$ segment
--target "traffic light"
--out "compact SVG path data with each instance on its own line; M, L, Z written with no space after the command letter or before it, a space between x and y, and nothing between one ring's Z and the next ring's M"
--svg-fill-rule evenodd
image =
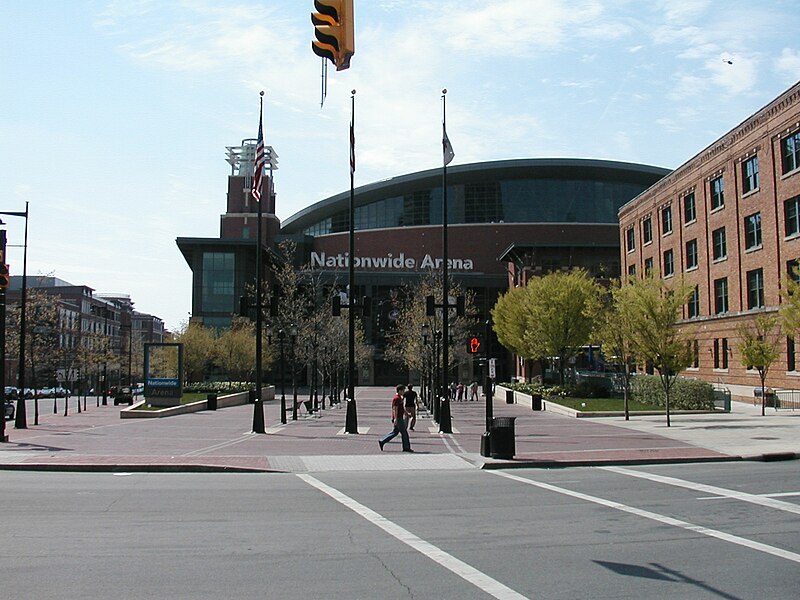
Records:
M5 289L9 287L10 283L10 277L8 265L4 262L0 262L0 288Z
M482 344L480 337L476 336L471 336L467 342L467 350L468 354L474 355L480 353Z
M456 296L456 312L457 316L465 316L465 307L466 309L465 300L465 296Z
M435 308L435 297L431 295L426 297L426 316L430 317L431 316L435 316L436 312Z
M314 0L314 5L316 12L311 13L311 21L314 26L316 40L312 41L312 49L318 56L331 60L336 66L337 72L349 68L350 60L354 53L354 25L353 0Z

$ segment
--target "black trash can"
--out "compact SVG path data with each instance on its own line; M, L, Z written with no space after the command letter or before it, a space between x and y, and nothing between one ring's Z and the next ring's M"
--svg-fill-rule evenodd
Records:
M211 410L216 411L218 406L218 398L217 394L213 393L209 393L207 396L207 410Z
M506 403L509 404L513 404L514 402L514 391L512 390L506 390Z
M512 459L515 453L515 421L516 417L495 417L492 421L492 425L490 430L491 448L491 458Z
M532 411L542 411L542 400L543 398L541 394L532 394Z

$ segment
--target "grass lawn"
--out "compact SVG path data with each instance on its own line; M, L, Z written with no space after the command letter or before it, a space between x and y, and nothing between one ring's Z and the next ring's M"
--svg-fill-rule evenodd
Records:
M184 393L181 399L181 405L188 404L202 400L204 400L208 397L206 393L193 392L191 393ZM154 411L163 409L168 407L158 407L144 404L136 409L137 410Z
M546 400L577 410L585 412L600 411L624 411L624 402L622 398L593 398L589 399L583 398L559 397L555 399L546 399ZM634 400L629 400L629 411L633 412L638 411L664 411L664 407L638 402Z

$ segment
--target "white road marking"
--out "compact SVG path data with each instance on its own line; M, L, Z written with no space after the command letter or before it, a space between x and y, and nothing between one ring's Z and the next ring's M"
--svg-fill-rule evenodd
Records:
M326 494L349 509L394 537L495 598L505 600L524 600L526 597L471 566L456 558L410 532L334 488L327 485L310 475L298 474L297 477Z
M800 554L723 532L687 522L682 520L626 505L621 503L589 495L499 471L489 470L488 473L557 493L572 497L669 525L745 547L762 552L800 564Z
M756 495L761 498L791 497L800 496L800 492L780 492L778 493L760 494ZM697 497L697 500L724 500L728 498L717 495L712 496Z
M245 441L246 441L256 434L252 432L246 432L243 437L227 440L214 445L188 452L182 455L186 457L195 456L200 456L200 455L230 446L236 445Z
M619 467L612 467L597 467L605 470L629 476L636 477L664 484L723 497L730 498L759 505L800 515L800 505L782 501L759 495L703 484L688 481L672 477L663 476L645 472Z

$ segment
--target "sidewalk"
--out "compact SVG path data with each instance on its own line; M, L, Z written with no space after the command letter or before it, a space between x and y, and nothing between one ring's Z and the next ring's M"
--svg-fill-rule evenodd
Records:
M359 435L344 434L345 406L330 407L318 416L307 416L302 408L299 420L279 424L279 401L265 402L266 435L251 434L253 405L247 405L157 419L119 419L122 407L89 405L87 411L80 414L70 409L70 415L40 414L40 424L23 430L13 429L13 421L5 424L10 443L0 445L0 469L43 470L300 472L342 470L425 469L461 469L511 467L555 467L604 464L638 464L699 461L794 458L800 456L800 411L773 411L761 418L760 408L736 402L731 414L695 415L673 414L671 427L667 429L664 416L650 417L578 419L494 399L494 417L515 416L515 458L509 461L480 456L480 440L485 428L485 402L455 402L451 404L453 434L442 434L423 410L411 439L415 454L402 453L399 438L380 451L377 440L391 429L389 410L392 388L364 387L356 389Z

